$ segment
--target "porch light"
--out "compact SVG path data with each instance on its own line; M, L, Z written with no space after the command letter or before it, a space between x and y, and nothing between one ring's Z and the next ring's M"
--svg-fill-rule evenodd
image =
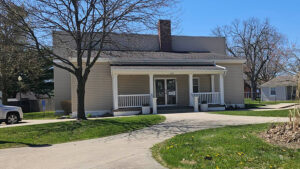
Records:
M22 77L20 76L18 76L18 80L19 82L22 81Z

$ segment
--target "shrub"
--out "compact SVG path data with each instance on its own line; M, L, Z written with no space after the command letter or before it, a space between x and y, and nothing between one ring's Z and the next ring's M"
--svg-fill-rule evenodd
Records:
M290 124L292 127L293 131L297 130L300 126L300 109L295 107L294 109L289 111L290 112L289 115L289 120Z
M61 106L63 110L65 115L70 115L68 114L72 113L72 112L71 108L72 110L71 106L72 108L71 104L71 100L63 100L65 101L61 101Z

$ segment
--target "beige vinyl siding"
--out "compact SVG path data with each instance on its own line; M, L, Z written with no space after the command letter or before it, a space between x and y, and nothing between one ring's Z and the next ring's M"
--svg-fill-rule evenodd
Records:
M215 92L220 92L220 89L219 82L220 84L219 79L219 75L214 75L214 80Z
M55 110L60 111L62 110L61 106L61 102L65 100L71 100L71 86L70 82L71 80L70 73L65 70L62 69L57 67L54 67L54 94L55 106Z
M202 37L196 36L198 37L186 36L172 36L172 50L175 51L209 51L213 53L226 54L225 38L223 37Z
M241 64L220 64L218 65L226 67L227 71L225 76L224 77L224 93L225 103L228 104L244 104L244 91L243 72L243 65ZM219 85L219 83L216 83L216 85Z
M200 82L200 90L198 91L203 92L211 92L211 79L210 75L196 75L192 76L195 78L199 78Z
M112 94L112 81L109 63L96 63L93 68L92 68L86 85L85 106L86 110L89 111L110 110L112 110L113 101ZM77 86L75 77L73 75L72 77L72 84L71 82L72 90L72 110L73 112L77 110L77 97L76 90Z
M86 110L88 111L111 110L113 105L112 98L112 81L109 63L97 63L93 68L88 79L86 87L86 93L85 102ZM223 64L222 66L227 67L227 72L224 78L225 100L225 104L243 104L243 87L242 64ZM118 90L119 94L149 94L149 75L118 75ZM177 83L177 104L181 106L185 106L189 104L189 86L188 75L154 75L154 79L161 78L175 78ZM211 75L196 75L195 73L194 77L200 77L200 92L211 92ZM76 81L73 75L71 79L72 97L72 110L76 111L77 100L76 95ZM215 75L215 87L216 91L219 91L219 75ZM155 83L154 85L154 96L155 94Z
M118 94L121 95L140 94L149 94L149 76L147 75L119 75L118 78Z

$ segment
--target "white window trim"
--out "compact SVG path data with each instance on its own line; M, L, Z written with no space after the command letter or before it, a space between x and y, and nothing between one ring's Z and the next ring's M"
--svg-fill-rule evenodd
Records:
M200 77L193 77L193 81L195 79L197 79L198 83L198 94L200 91ZM194 88L194 83L193 86ZM194 94L194 91L193 92Z
M269 88L269 95L272 96L276 96L277 92L276 93L276 87L270 87ZM272 88L274 88L275 90L275 95L273 95L271 91L272 91Z

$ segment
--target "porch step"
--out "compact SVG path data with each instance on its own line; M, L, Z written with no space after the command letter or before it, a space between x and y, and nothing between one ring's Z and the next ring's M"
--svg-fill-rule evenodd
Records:
M141 113L141 108L121 108L113 111L113 116L125 116L136 115Z
M157 111L158 111L159 114L175 113L182 113L189 112L193 112L193 107L187 106L173 106L175 107L171 106L173 107L169 106L171 107L159 107Z
M224 111L226 109L225 106L226 105L213 104L208 106L208 111Z

